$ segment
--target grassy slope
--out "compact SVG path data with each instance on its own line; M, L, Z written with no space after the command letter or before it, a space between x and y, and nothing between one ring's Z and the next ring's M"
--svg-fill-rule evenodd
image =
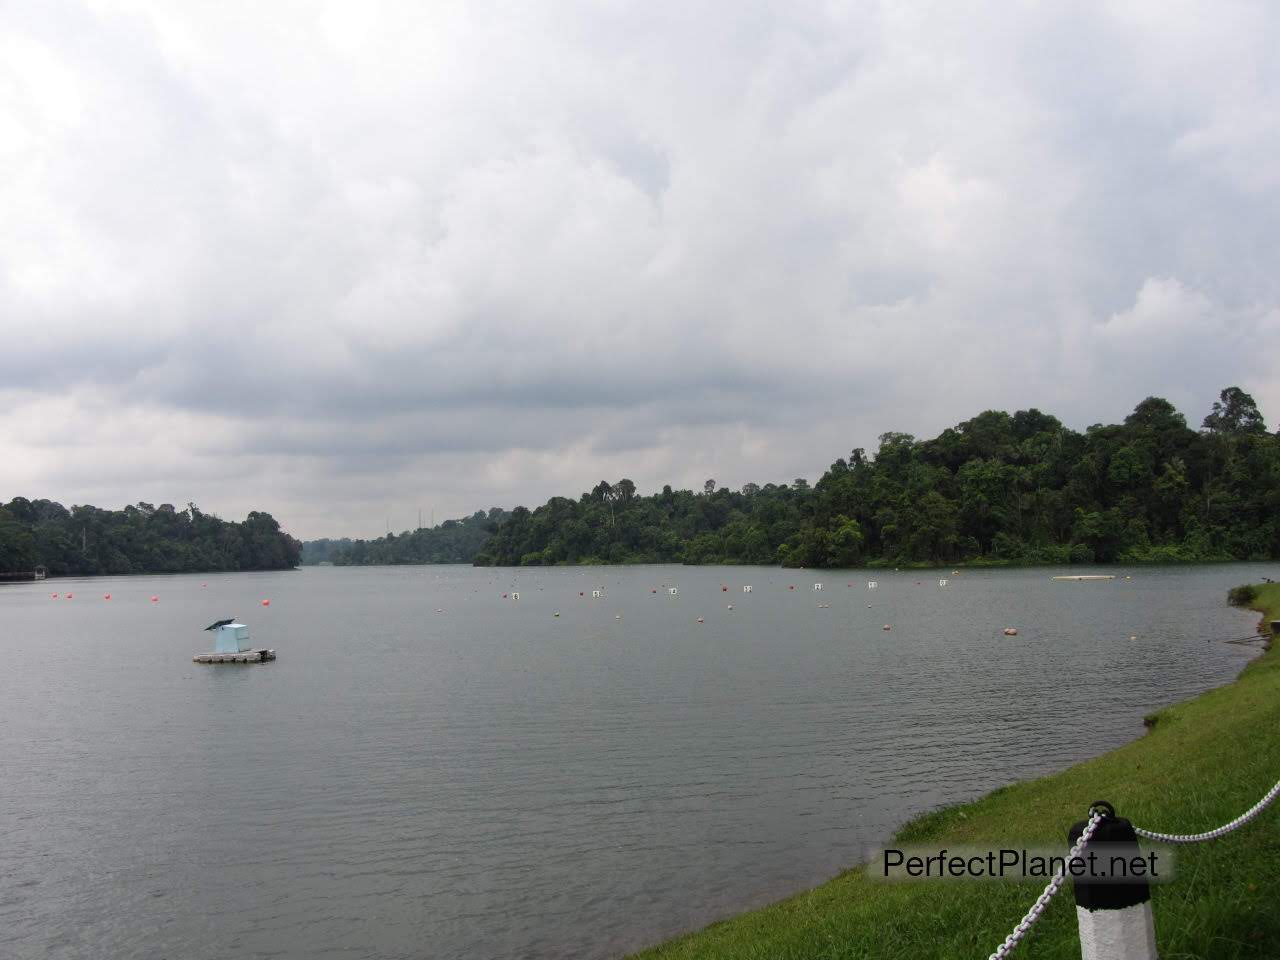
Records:
M1135 742L1050 777L1002 788L975 802L930 813L906 825L897 836L899 842L941 847L963 844L1002 847L1061 843L1070 824L1082 818L1091 800L1111 800L1120 815L1152 830L1196 833L1226 823L1254 804L1280 777L1280 643L1269 652L1250 663L1234 683L1155 713L1155 728ZM638 955L645 960L728 959L809 960L813 958L985 958L1006 936L1044 884L918 882L890 885L867 880L857 867L818 887L783 902L721 922ZM1225 838L1178 849L1177 880L1152 888L1157 940L1162 958L1280 957L1280 806L1278 802L1254 821ZM1079 958L1072 892L1064 888L1016 952L1017 958ZM1258 603L1267 619L1280 619L1280 584L1261 587Z

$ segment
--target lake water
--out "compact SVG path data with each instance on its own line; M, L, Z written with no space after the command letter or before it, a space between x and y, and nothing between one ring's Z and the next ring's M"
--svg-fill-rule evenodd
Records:
M1051 583L1052 569L980 572L818 572L736 567L491 570L454 567L315 569L288 573L62 580L0 588L0 956L22 958L608 958L823 881L914 813L1073 763L1141 735L1143 714L1235 677L1251 651L1212 641L1251 634L1256 616L1224 605L1227 587L1277 573L1274 564L1134 570L1132 582ZM277 648L279 661L255 666L196 666L190 656L207 648L206 623L235 614L250 625L255 644Z

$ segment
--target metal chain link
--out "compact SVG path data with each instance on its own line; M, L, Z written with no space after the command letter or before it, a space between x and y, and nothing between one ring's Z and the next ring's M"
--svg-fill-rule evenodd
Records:
M1061 887L1066 877L1067 865L1080 855L1093 836L1104 815L1091 807L1089 819L1079 839L1069 852L1062 868L1057 872L1026 914L1002 943L990 956L987 960L1003 960L1012 952L1038 919Z
M1279 780L1261 800L1239 817L1213 830L1196 834L1176 835L1157 832L1134 826L1134 830L1139 836L1149 839L1173 844L1194 843L1218 838L1249 822L1269 806L1280 794L1280 781Z
M1062 868L1058 871L1028 911L1002 943L987 960L1005 960L1027 934L1061 887L1066 877L1066 866L1081 854L1093 836L1104 815L1090 807L1090 817L1078 841L1071 849ZM1135 833L1148 839L1171 843L1191 843L1214 839L1229 833L1252 820L1272 803L1280 794L1279 780L1262 799L1239 817L1213 830L1204 833L1185 835L1171 835L1134 827Z

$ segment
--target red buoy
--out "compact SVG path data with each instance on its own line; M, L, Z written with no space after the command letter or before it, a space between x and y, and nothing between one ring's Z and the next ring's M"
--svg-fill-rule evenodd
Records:
M795 588L795 586L794 585L790 585L789 588L790 590L794 590Z
M270 606L271 600L264 598L261 602L262 606L266 607Z
M111 600L111 595L110 593L106 593L105 595L104 593L104 600Z
M158 596L153 595L150 599L152 603L158 602Z
M52 600L53 599L57 599L59 598L59 594L57 593L53 593L50 595Z
M72 593L68 593L65 595L65 599L69 600L73 599L73 595Z

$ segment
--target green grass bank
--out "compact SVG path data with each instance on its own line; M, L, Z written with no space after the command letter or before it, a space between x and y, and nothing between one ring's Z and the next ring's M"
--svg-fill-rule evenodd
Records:
M1061 845L1069 828L1096 798L1110 800L1119 814L1150 830L1190 834L1217 827L1249 809L1280 777L1280 643L1248 664L1234 682L1151 715L1151 730L1132 743L1054 775L998 789L979 800L926 814L906 824L894 837L898 843L941 847L963 845L1003 847ZM824 958L985 958L997 947L1038 895L1044 882L1019 883L936 881L890 884L868 879L858 866L820 886L773 905L738 916L634 955L643 960L818 960ZM1280 805L1278 801L1257 819L1224 838L1178 848L1176 880L1153 887L1153 907L1159 953L1166 960L1280 957ZM1068 883L1015 952L1014 957L1071 960L1080 956L1073 897ZM1280 619L1280 584L1261 585L1252 604L1267 620ZM1063 723L1076 723L1066 703Z

